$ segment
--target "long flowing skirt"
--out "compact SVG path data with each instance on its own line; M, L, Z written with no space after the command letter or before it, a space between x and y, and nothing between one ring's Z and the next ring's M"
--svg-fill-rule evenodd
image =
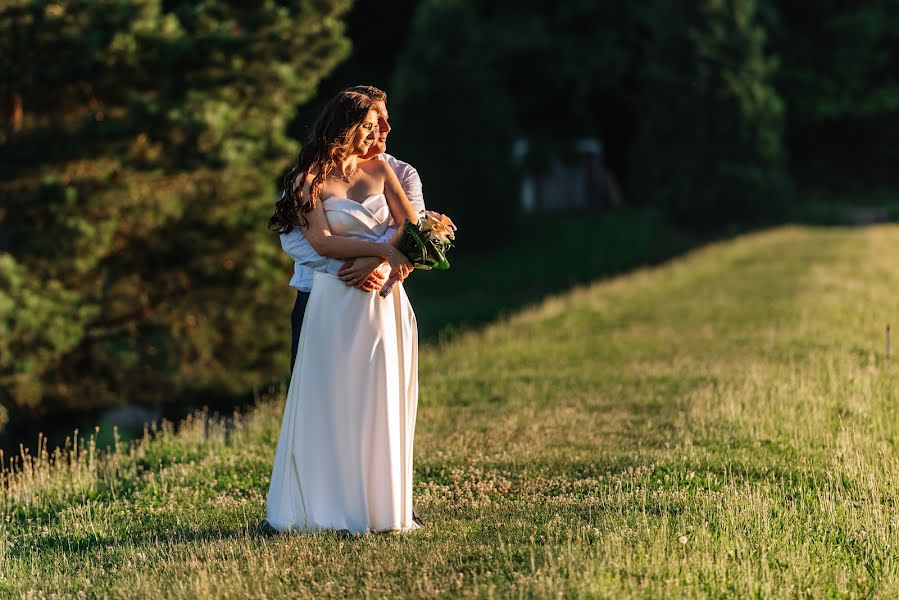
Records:
M413 440L418 398L417 365L417 326L414 312L400 283L387 298L351 288L329 273L316 273L304 319L297 360L291 377L266 505L267 521L277 530L307 532L323 529L347 530L354 532L417 529L412 519L412 476Z

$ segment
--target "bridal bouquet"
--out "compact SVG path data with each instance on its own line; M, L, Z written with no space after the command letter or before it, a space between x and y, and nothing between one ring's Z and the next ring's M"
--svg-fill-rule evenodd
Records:
M415 269L429 270L434 269L448 269L450 265L445 255L448 250L453 247L454 234L456 227L448 216L432 211L422 211L418 224L413 224L407 219L403 226L398 248L413 265ZM390 294L394 285L398 281L398 276L392 274L378 293L383 298Z

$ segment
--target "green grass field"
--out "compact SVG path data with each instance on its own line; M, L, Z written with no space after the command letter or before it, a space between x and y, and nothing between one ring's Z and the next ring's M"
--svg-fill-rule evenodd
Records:
M0 512L0 595L15 597L227 598L457 596L498 597L809 597L899 597L899 360L886 361L884 328L899 323L899 226L862 229L784 227L714 244L668 264L574 289L478 329L422 347L414 504L429 526L409 535L379 534L344 540L332 534L268 537L254 532L263 510L284 398L277 394L263 400L231 431L197 416L174 433L171 426L106 454L79 439L77 449L26 460L24 469L4 470Z

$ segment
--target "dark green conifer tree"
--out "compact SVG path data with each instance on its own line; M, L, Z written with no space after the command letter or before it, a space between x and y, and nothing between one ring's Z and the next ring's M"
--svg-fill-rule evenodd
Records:
M289 333L285 326L290 303L284 289L291 269L266 226L277 192L275 178L295 157L298 147L284 132L296 106L314 94L318 81L349 53L341 19L351 0L163 2L159 0L12 0L0 6L0 94L5 110L0 137L0 404L13 419L25 411L108 406L126 402L151 404L247 393L287 372Z

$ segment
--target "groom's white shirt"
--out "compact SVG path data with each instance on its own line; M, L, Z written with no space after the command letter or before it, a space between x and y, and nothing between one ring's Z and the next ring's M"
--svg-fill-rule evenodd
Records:
M279 235L283 251L295 261L295 267L294 274L290 281L290 286L304 292L311 291L314 272L324 267L329 259L316 253L300 228L294 228L291 232ZM421 181L416 169L407 163L399 160L385 152L375 158L385 161L393 169L413 209L417 212L425 209ZM377 241L388 242L396 231L396 224L391 220L391 225Z

